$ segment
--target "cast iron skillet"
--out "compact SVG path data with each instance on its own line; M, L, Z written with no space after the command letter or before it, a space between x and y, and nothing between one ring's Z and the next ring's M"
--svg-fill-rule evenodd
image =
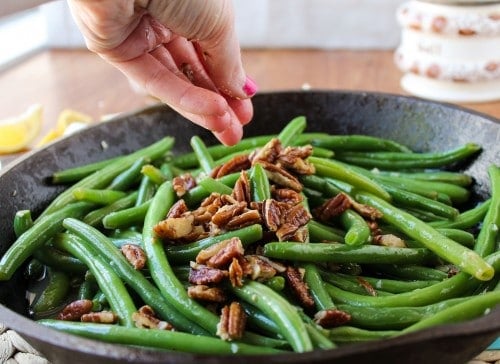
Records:
M479 158L462 167L476 179L474 190L476 199L484 198L489 190L486 171L487 165L500 162L500 125L497 120L456 107L399 96L374 93L326 92L294 92L263 94L254 98L255 112L254 120L245 130L245 136L278 132L287 121L298 115L307 115L309 131L324 131L341 134L355 133L386 137L403 143L416 150L443 150L470 141L480 143L485 148ZM14 239L12 220L16 210L31 209L37 215L62 188L48 185L45 180L54 171L126 153L151 143L165 135L176 136L176 149L181 152L189 150L189 138L196 133L207 141L216 142L209 133L187 122L167 107L158 106L97 125L24 157L0 173L0 254L4 253ZM393 339L304 354L289 354L262 358L250 357L237 358L240 364L262 361L269 363L358 363L364 361L374 363L422 363L427 362L455 364L466 361L481 351L500 334L500 308L486 316L466 323L438 327ZM0 320L21 334L54 363L81 362L104 363L124 362L203 363L233 363L236 358L178 354L107 344L57 332L39 325L25 317L27 308L24 296L26 283L20 273L12 281L0 283Z

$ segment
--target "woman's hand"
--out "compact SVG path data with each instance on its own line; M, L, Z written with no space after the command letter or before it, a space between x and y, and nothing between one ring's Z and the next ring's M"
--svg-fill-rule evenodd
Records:
M254 113L250 99L257 90L256 84L246 76L242 66L240 50L234 27L234 15L231 0L212 0L208 1L190 0L68 0L74 17L86 40L87 47L120 70L131 80L144 88L147 92L163 101L191 121L212 131L223 144L233 145L242 138L242 126L249 122Z

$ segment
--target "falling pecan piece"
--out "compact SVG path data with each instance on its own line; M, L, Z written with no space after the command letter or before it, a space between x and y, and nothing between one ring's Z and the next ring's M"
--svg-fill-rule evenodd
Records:
M219 324L217 326L217 335L226 341L229 341L241 339L243 335L245 330L246 320L246 315L241 306L238 302L232 302L229 306L227 305L222 308L221 313Z
M89 314L92 310L93 304L92 300L84 299L80 300L77 300L70 303L64 307L62 311L58 315L58 319L68 321L79 321L84 314Z

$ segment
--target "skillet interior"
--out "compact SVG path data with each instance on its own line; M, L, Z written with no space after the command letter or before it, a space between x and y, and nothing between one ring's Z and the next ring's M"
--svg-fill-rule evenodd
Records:
M415 150L445 150L470 141L479 143L485 148L480 157L461 168L476 178L474 190L477 199L484 197L489 190L486 166L500 161L500 125L493 119L470 111L447 105L387 94L324 91L320 92L293 92L262 94L254 98L255 116L253 122L245 128L245 136L278 132L287 121L298 115L306 115L308 120L308 131L326 131L333 134L364 134L385 137L401 142ZM154 141L165 135L176 136L176 152L190 151L189 138L196 133L209 143L215 143L215 139L206 131L186 121L167 107L158 106L97 125L23 157L0 173L1 208L0 213L0 255L4 252L14 239L11 223L16 210L30 208L36 216L62 188L48 185L45 180L54 171L129 152ZM355 363L368 359L372 362L397 363L404 357L406 363L419 363L431 360L440 363L464 362L485 348L500 332L500 310L496 309L490 316L462 324L440 327L385 341L341 348L333 351L264 358L269 363L299 363L322 362ZM0 316L5 324L17 330L54 363L72 360L90 360L94 363L134 362L231 363L235 358L205 357L164 353L101 343L64 334L41 327L23 316L27 309L24 294L26 283L19 273L12 281L0 283ZM240 363L255 362L256 358L238 358Z

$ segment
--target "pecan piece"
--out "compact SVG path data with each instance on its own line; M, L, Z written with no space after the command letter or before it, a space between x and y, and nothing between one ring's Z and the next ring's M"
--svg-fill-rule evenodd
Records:
M161 320L156 317L155 313L151 307L147 305L141 307L138 311L132 314L132 319L134 322L136 327L140 328L155 329L168 330L172 330L173 326L169 323Z
M81 321L84 322L91 322L96 323L111 324L116 323L118 320L118 316L114 313L110 311L102 311L98 312L92 312L85 314L81 316Z
M278 138L273 138L268 142L264 146L257 150L249 156L253 166L256 162L265 161L271 163L275 163L276 160L282 149L281 143Z
M70 303L64 307L62 311L58 315L58 319L68 321L76 321L80 320L83 315L91 312L92 310L93 304L92 300L84 299L82 300L77 300Z
M382 234L380 235L376 235L373 239L374 243L382 246L406 248L407 247L405 241L397 236L396 236L392 234Z
M315 303L309 291L309 287L307 285L304 281L299 269L288 266L284 274L286 280L292 292L298 300L302 307L309 309L314 307Z
M228 306L224 306L221 311L220 321L217 327L217 335L222 339L226 341L239 340L243 335L245 330L246 320L246 315L243 310L242 306L237 302L233 302Z
M366 280L361 277L357 277L357 280L360 285L366 290L369 295L373 296L377 296L377 293L374 287Z
M180 176L177 176L173 178L172 183L173 188L176 193L177 197L182 197L185 193L196 186L196 181L193 176L189 173L187 173Z
M282 218L283 223L276 232L279 241L283 241L287 240L291 238L296 234L297 230L308 223L311 218L309 212L305 209L303 205L297 204L286 211L286 212ZM307 236L302 236L302 240L300 241L304 241Z
M316 323L324 328L331 328L339 326L345 324L351 320L351 316L349 313L336 309L329 309L323 310L317 312L314 317L314 320Z
M172 205L167 215L167 218L178 218L180 217L189 210L184 200L180 199Z
M224 176L232 173L237 172L250 168L251 165L248 154L242 155L237 155L230 160L219 167L218 167L211 172L210 176L214 178L220 178Z
M290 173L284 169L277 165L264 161L259 162L263 166L266 171L266 174L269 179L270 180L279 185L285 187L290 188L298 192L302 191L302 185L298 179Z
M259 224L261 221L260 213L256 210L249 210L244 212L239 215L233 217L224 227L228 230L234 230L238 229L255 224Z
M264 222L267 227L270 231L277 231L281 223L281 217L285 209L288 205L277 201L273 199L268 199L263 202L262 207L262 213Z
M274 268L269 259L258 255L246 255L245 258L250 266L251 268L251 273L250 277L252 280L263 281L267 280L273 277L277 274L277 270Z
M212 223L218 226L223 227L234 217L242 213L246 207L246 202L238 202L222 206L212 217Z
M247 202L247 206L251 201L251 189L250 184L247 173L243 170L240 175L233 188L232 196L236 201L241 202Z
M161 238L172 240L178 239L184 237L188 235L193 232L194 226L194 216L191 214L188 215L174 218L168 218L160 222L153 228L156 234Z
M381 211L371 206L359 203L350 197L349 198L351 203L351 207L362 216L367 219L372 220L380 219L383 215Z
M301 194L294 190L286 188L276 188L273 184L271 191L272 196L275 200L279 202L283 202L294 205L302 202L303 199Z
M121 252L132 265L134 269L139 270L143 269L146 263L147 259L146 255L142 248L135 244L124 244L121 248Z
M277 163L287 170L292 171L298 174L309 175L315 173L315 167L305 159L312 155L313 148L309 145L305 146L297 147L287 147L281 151L277 159Z
M214 268L210 268L206 266L202 265L196 265L195 267L191 267L189 274L189 282L192 284L203 285L220 283L226 276L228 274L224 271L219 269Z
M224 292L221 288L217 287L211 287L204 285L196 285L188 287L187 293L189 297L198 300L213 302L224 302L226 299Z
M239 260L237 258L233 258L231 263L228 269L229 271L229 278L232 285L232 286L237 287L241 287L243 284L243 276L244 272Z
M343 212L351 207L351 200L349 196L344 193L338 193L335 197L331 198L326 201L320 206L316 208L313 212L316 217L321 221L325 222L343 213Z
M244 249L241 241L238 237L234 237L224 241L228 243L221 245L221 249L219 250L206 262L207 266L216 268L225 267L232 262L233 258L237 258L242 257L244 253Z

